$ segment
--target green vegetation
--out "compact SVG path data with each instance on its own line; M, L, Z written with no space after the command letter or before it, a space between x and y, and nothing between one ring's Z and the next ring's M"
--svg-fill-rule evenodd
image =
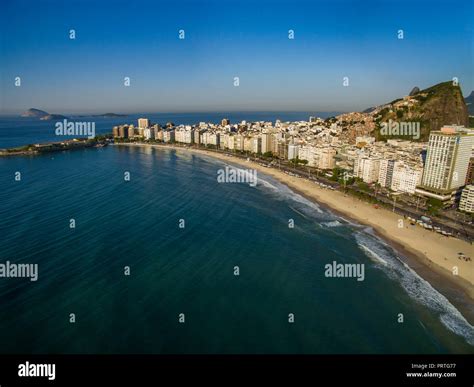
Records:
M443 208L443 204L441 200L433 198L429 198L427 201L427 209L429 214L432 215L437 215L439 211L439 210Z
M332 172L332 176L329 179L333 181L337 181L343 178L343 170L339 168L335 167L337 168L333 168Z
M112 135L111 134L107 134L105 135L99 135L94 137L94 140L97 141L104 141L108 139L111 139L112 137Z
M308 163L308 160L298 159L300 158L294 158L296 159L291 159L290 162L291 164L295 165L295 166L300 164L305 165Z
M413 98L420 102L420 103L424 103L428 98L428 96L423 94L418 94L413 97Z
M364 182L360 179L357 179L357 187L361 190L365 192L370 192L370 188L368 184Z
M331 181L332 180L337 181L342 175L342 169L335 167L337 168L333 168L332 173Z
M356 179L353 177L345 178L345 180L343 175L342 177L337 180L339 184L347 186L349 186L353 185Z

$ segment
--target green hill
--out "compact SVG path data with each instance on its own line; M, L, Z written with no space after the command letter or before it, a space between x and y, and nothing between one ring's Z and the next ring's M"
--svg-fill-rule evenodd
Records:
M421 131L420 141L427 141L430 131L434 130L438 130L444 125L455 124L468 126L469 123L467 107L462 94L460 87L455 85L450 80L436 85L423 90L418 91L412 95L401 98L393 101L376 109L372 114L376 123L375 135L380 140L385 139L380 133L381 124L390 120L398 122L419 122Z

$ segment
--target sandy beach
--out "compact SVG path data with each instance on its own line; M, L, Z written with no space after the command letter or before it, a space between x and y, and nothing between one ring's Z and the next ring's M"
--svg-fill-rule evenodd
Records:
M412 226L408 220L397 214L382 208L376 208L372 205L338 191L323 188L309 180L288 175L274 168L264 167L255 162L245 160L211 151L155 144L122 144L130 146L149 146L180 150L204 155L249 168L255 169L260 172L275 178L306 197L328 207L339 215L372 227L376 232L380 236L406 258L408 264L440 291L455 287L467 296L467 302L461 302L460 308L466 310L465 317L472 321L473 316L471 307L474 299L474 264L472 260L468 262L458 257L460 252L474 259L474 248L468 242L451 237L444 236L417 226ZM403 219L403 228L399 227L399 219ZM453 274L457 268L457 274ZM436 280L437 284L432 282Z

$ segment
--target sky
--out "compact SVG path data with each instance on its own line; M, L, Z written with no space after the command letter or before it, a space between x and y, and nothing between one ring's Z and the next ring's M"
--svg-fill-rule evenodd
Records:
M474 0L322 1L277 0L271 1L185 1L148 1L2 0L0 4L0 73L1 77L0 114L16 114L33 107L53 113L98 113L262 111L357 111L407 95L415 85L422 89L457 77L466 97L474 88ZM21 77L21 86L15 86L16 77ZM75 39L70 39L70 30L75 30ZM184 30L184 39L179 39L179 30ZM294 30L294 39L289 39L289 30ZM125 86L125 77L130 78L130 86ZM403 39L399 39L399 30L403 30ZM347 76L348 86L343 85Z

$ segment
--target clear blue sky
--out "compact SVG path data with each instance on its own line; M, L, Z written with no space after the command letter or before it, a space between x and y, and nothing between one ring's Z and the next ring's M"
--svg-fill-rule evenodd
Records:
M300 1L296 0L276 1L100 1L40 1L2 0L0 7L1 35L0 69L1 73L1 113L18 113L33 106L53 113L217 111L258 110L346 111L359 110L406 95L414 85L423 88L458 76L465 96L474 88L473 34L474 16L473 0L419 1ZM15 76L21 76L22 87L14 87ZM69 40L69 29L76 30L76 40ZM288 40L288 29L295 30L295 40ZM123 86L124 77L131 77L131 87ZM240 87L233 87L233 77L240 77ZM404 29L404 40L397 39L398 29ZM185 30L185 40L178 39L179 29ZM349 87L342 86L344 76L349 77Z

